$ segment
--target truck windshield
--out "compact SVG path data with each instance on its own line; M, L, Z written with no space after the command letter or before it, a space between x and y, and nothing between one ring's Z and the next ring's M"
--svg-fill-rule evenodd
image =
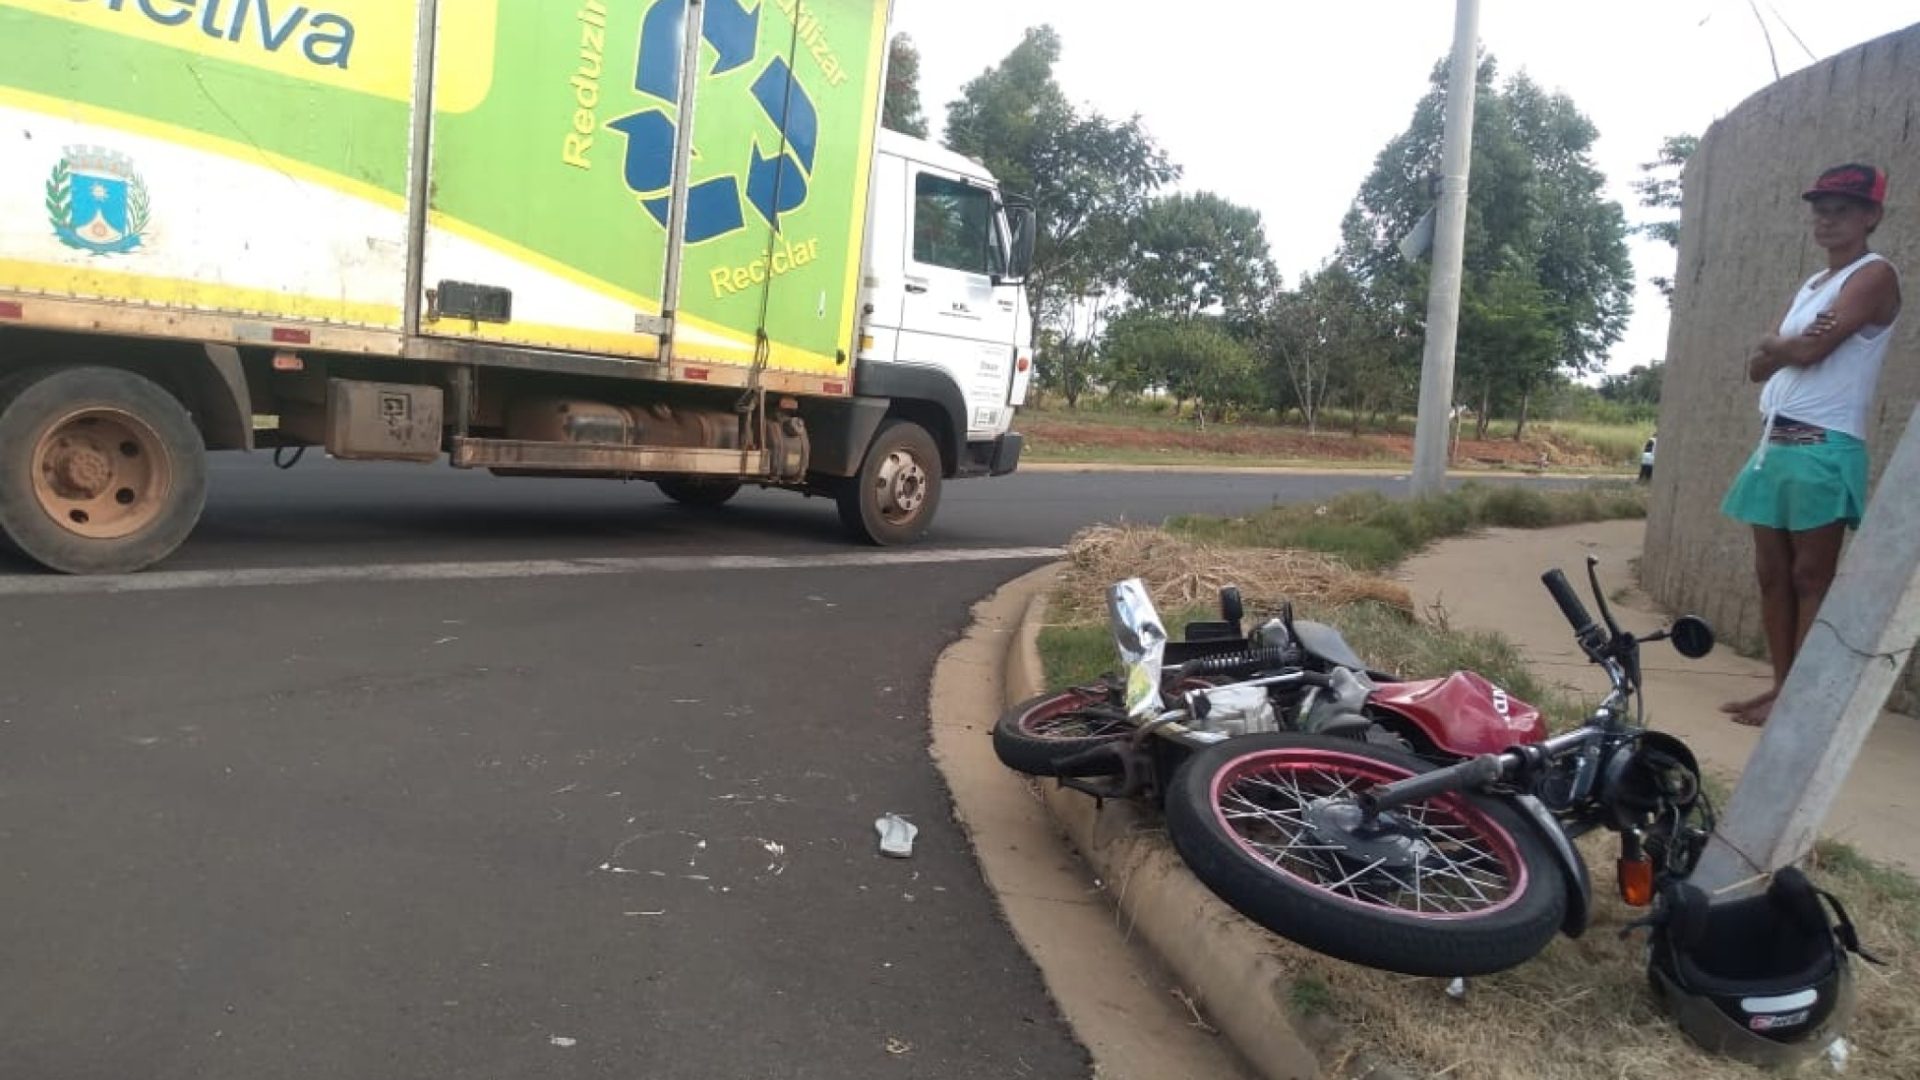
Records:
M914 230L914 261L985 276L1001 273L1005 257L994 233L995 207L990 191L924 172L917 177Z

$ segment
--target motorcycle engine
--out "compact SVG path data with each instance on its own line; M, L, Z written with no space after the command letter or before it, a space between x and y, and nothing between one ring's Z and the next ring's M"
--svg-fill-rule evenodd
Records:
M1186 695L1189 717L1188 726L1197 731L1215 733L1227 737L1281 731L1276 711L1265 687L1257 686L1224 686L1210 689L1193 691Z

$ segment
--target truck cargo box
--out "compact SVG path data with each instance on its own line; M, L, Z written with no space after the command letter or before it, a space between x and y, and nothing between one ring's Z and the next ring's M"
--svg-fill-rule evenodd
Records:
M737 382L746 366L817 377L811 392L845 392L887 21L886 5L865 0L705 0L691 101L682 101L683 0L17 0L0 0L0 294L44 299L18 317L44 326L405 355L409 337L467 340L647 361L660 357L675 142L689 120L693 127L674 368L661 376Z

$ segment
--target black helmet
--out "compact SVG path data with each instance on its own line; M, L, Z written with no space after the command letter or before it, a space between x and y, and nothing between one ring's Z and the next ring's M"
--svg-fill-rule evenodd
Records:
M1776 871L1766 893L1716 902L1696 886L1677 884L1662 892L1662 907L1653 917L1649 979L1683 1031L1704 1050L1760 1066L1795 1065L1823 1049L1844 1032L1855 1002L1847 952L1863 955L1853 925L1835 897L1814 887L1799 870L1789 867ZM1838 924L1831 920L1822 899L1831 905Z

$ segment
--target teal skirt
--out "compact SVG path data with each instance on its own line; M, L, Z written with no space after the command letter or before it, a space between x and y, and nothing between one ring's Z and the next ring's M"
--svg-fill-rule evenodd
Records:
M1867 501L1868 459L1864 442L1840 432L1826 431L1822 442L1803 444L1772 444L1756 451L1742 468L1723 501L1722 512L1731 518L1752 525L1795 532L1813 530L1839 522L1855 529L1861 521Z

